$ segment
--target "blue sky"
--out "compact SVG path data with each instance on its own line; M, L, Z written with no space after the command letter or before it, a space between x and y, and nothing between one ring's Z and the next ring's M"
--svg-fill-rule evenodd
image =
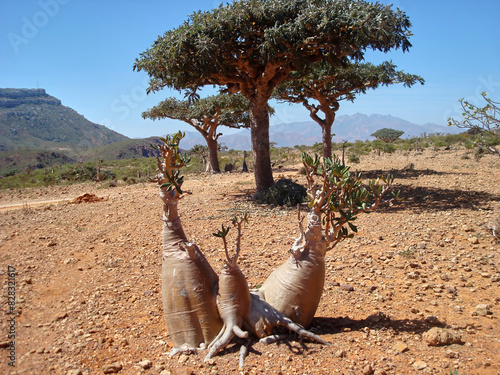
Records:
M159 35L180 25L190 14L199 9L208 10L219 5L221 1L203 0L171 1L93 0L0 0L0 87L25 88L44 88L48 94L61 99L63 104L74 109L91 121L102 124L129 137L139 138L192 129L180 121L168 120L156 121L142 120L141 113L165 98L178 93L166 91L146 96L147 77L144 72L132 72L134 60L153 43ZM500 29L498 25L500 0L403 0L387 1L382 3L393 4L407 13L413 25L410 52L368 53L367 60L375 63L390 59L403 71L423 76L426 85L406 88L397 85L370 91L352 103L342 103L338 115L360 113L369 114L390 114L418 124L433 123L445 125L448 117L460 117L458 99L463 98L480 105L480 93L486 90L493 99L500 100ZM309 120L308 114L302 106L276 105L276 115L271 118L271 124Z

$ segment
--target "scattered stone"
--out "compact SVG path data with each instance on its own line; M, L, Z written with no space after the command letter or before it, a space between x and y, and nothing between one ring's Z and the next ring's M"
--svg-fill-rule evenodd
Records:
M468 241L472 244L479 244L479 239L476 237L471 237L467 239L469 240Z
M428 346L438 346L454 344L461 343L461 336L460 334L449 329L441 328L437 327L433 327L433 328L423 334L422 336L424 340Z
M371 287L370 285L367 289L367 292L370 293L375 292L373 291L377 290L377 286L373 285Z
M475 313L480 316L484 316L492 314L490 310L490 306L487 304L480 304L475 307Z
M375 372L374 371L371 365L369 364L367 364L367 365L363 367L362 372L363 375L371 375Z
M66 313L62 313L58 315L54 318L54 322L55 320L56 322L64 319L68 317L68 314Z
M399 341L397 342L396 342L393 348L394 351L399 353L403 353L409 350L409 349L405 342Z
M114 364L104 365L102 366L102 370L104 374L118 373L119 372L123 369L123 365L120 363L112 363Z
M152 367L152 362L149 360L146 359L141 361L138 364L140 367L146 370Z
M73 369L69 370L66 374L67 375L82 375L82 371L79 369Z
M182 354L182 356L181 354L178 360L178 363L183 363L187 362L188 358L189 358L186 354Z
M492 276L491 279L492 282L500 282L500 274L496 274Z
M446 358L449 358L454 359L459 358L459 353L455 352L450 349L447 349L444 354Z
M345 291L350 291L348 292L354 291L354 287L350 284L343 284L342 286L341 284L341 289Z
M416 361L415 363L414 361L413 367L417 370L422 370L428 367L427 363L426 363L422 361Z
M335 352L335 357L342 358L346 357L347 354L345 350L339 350Z

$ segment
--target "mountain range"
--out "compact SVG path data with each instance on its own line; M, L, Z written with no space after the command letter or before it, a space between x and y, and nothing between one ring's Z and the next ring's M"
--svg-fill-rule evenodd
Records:
M376 131L383 128L389 128L404 131L402 138L420 137L425 134L440 133L459 133L460 129L430 123L423 125L418 125L394 116L376 114L368 115L357 113L353 115L345 115L337 116L331 131L335 134L332 138L333 142L364 140L373 140L372 134ZM321 127L313 121L278 124L270 127L270 141L276 143L277 147L292 147L296 145L303 145L310 146L321 141ZM221 136L218 141L230 149L241 150L251 150L250 129L244 129L235 133ZM188 149L197 144L204 144L204 140L197 131L188 131L182 142L184 148Z
M9 89L0 89L0 176L16 173L27 168L41 168L56 164L80 162L99 159L108 160L149 157L157 153L149 145L158 142L157 136L143 139L131 139L104 126L90 122L82 115L70 108L62 105L61 100L47 94L44 89ZM421 136L425 133L444 133L459 132L459 128L450 128L434 124L417 125L397 117L376 114L368 115L358 114L338 116L333 126L334 142L350 141L371 139L371 134L382 128L390 128L404 131L403 137ZM274 125L270 127L270 140L280 147L292 147L296 145L305 145L309 146L321 141L321 127L313 121L307 121ZM244 129L235 133L222 135L218 141L230 149L241 150L251 150L250 129ZM206 144L198 131L187 131L181 145L182 149L189 149L198 144ZM224 134L224 127L220 127L220 131Z

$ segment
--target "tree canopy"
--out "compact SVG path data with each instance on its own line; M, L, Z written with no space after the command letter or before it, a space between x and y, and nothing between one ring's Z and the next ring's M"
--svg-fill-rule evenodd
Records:
M390 60L378 65L370 63L361 63L349 62L340 66L334 66L323 62L309 65L304 72L291 72L291 79L282 82L276 89L273 96L277 99L293 103L302 103L310 113L311 118L322 127L323 135L323 156L331 159L331 128L335 118L335 114L340 107L340 101L345 100L353 101L357 94L364 93L370 88L374 89L382 85L387 86L391 84L402 83L408 88L417 83L425 83L421 77L396 70L396 66ZM321 118L319 112L324 113Z
M218 147L217 141L221 133L217 133L218 126L222 125L233 128L249 127L250 123L248 115L248 100L240 94L220 94L217 95L195 100L190 99L182 101L172 97L165 100L142 114L143 118L158 119L169 118L183 121L194 127L204 138L208 146L210 164L214 172L220 172L219 164L217 155Z
M403 12L386 5L358 0L239 0L206 12L196 12L178 28L168 31L157 39L135 62L133 69L146 71L151 78L148 92L167 88L195 92L200 86L215 85L230 93L239 92L250 101L249 113L257 190L267 189L273 182L269 150L269 116L267 104L275 87L281 82L289 78L290 72L303 70L308 64L323 61L334 66L345 64L348 60L361 61L367 49L387 52L397 47L407 52L411 45L409 41L411 23Z
M401 136L404 134L404 131L397 130L388 128L384 128L378 130L372 134L370 135L382 141L389 143L391 143L395 141Z

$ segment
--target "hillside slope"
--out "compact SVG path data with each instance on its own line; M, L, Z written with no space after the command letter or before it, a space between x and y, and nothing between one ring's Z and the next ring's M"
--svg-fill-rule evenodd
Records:
M111 130L104 126L93 123L69 107L63 106L60 100L47 94L44 89L0 89L0 151L6 151L18 149L47 149L57 151L67 151L77 148L90 148L121 141L128 139L127 137Z

